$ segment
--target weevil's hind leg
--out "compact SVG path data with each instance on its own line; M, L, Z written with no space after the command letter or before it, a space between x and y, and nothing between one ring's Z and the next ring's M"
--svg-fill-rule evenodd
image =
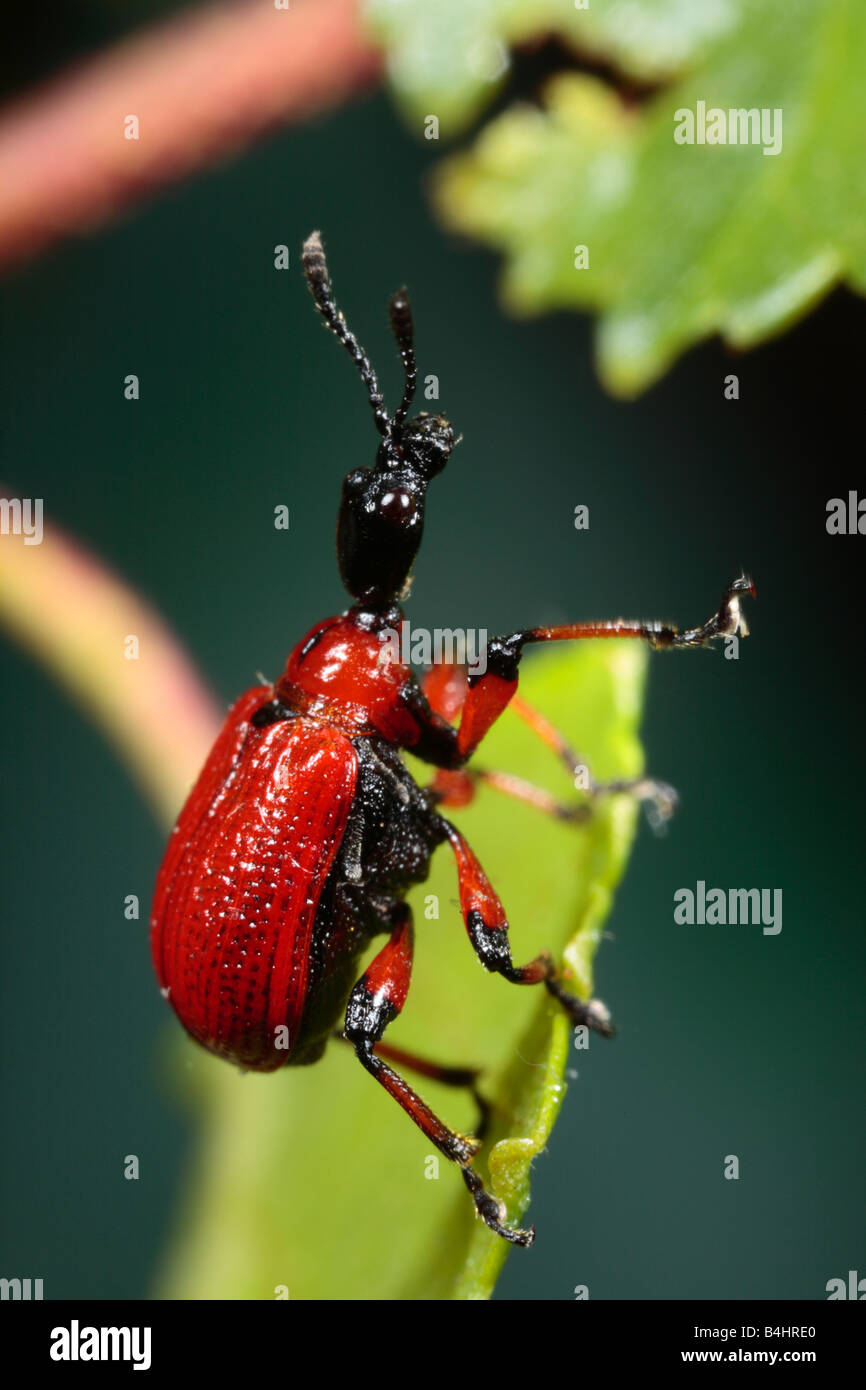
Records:
M411 972L413 937L411 913L407 904L401 904L395 909L393 930L388 941L373 960L352 991L346 1011L345 1032L363 1066L396 1101L441 1153L458 1164L480 1216L493 1231L512 1243L528 1247L534 1239L534 1229L526 1231L506 1226L504 1205L485 1190L479 1176L471 1166L471 1159L480 1146L479 1141L459 1134L447 1127L409 1086L376 1052L376 1047L389 1023L401 1012L408 990Z
M586 793L590 800L615 793L628 793L647 804L651 823L657 827L668 819L676 808L678 798L674 788L664 783L647 777L598 783L584 761L553 726L518 695L511 698L511 708L556 755L565 767L573 783ZM438 806L456 809L471 804L479 781L560 820L577 824L585 823L591 813L586 802L565 803L544 790L512 774L476 768L438 769L428 787ZM427 671L422 687L433 711L452 722L460 714L468 689L467 671L463 667L441 664Z
M659 780L643 776L632 779L617 779L604 782L596 782L586 762L573 748L559 731L541 714L516 694L511 701L511 709L554 753L563 765L576 788L584 792L592 801L613 794L629 794L646 806L649 819L654 828L659 828L671 817L678 805L678 794L672 786Z
M442 821L456 860L461 911L474 950L485 969L500 974L512 983L524 985L541 984L562 1004L574 1024L583 1024L605 1036L611 1037L615 1031L606 1007L598 1000L581 1001L564 986L549 952L542 953L523 967L516 967L512 959L508 935L508 921L501 901L464 836L450 823Z
M382 1042L377 1042L374 1048L376 1056L431 1079L442 1085L469 1091L478 1109L479 1115L474 1136L482 1142L488 1130L491 1114L490 1104L478 1089L478 1079L481 1074L480 1069L458 1067L438 1063ZM337 1031L334 1036L343 1041L349 1041L344 1033Z

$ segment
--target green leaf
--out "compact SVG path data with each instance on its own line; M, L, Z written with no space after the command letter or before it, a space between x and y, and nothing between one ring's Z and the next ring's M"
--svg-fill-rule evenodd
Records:
M487 1299L510 1247L482 1226L455 1167L439 1157L438 1177L426 1177L433 1148L385 1092L359 1066L347 1045L335 1041L317 1065L265 1076L241 1075L174 1033L171 1048L173 1071L202 1120L199 1147L160 1294L178 1298L274 1298L278 1285L301 1299ZM404 1012L388 1030L387 1041L441 1061L484 1066L483 1088L496 1107L492 1138L477 1161L517 1224L529 1203L530 1164L545 1148L565 1090L564 1073L571 1037L566 1017L541 990L516 988L481 969L471 950L457 905L456 874L446 847L437 852L430 881L412 894L417 942L412 988ZM485 788L472 808L453 813L502 896L509 914L515 960L523 962L546 946L565 959L575 988L585 997L592 991L592 960L633 838L637 809L626 796L608 799L585 826L566 825ZM637 735L646 655L635 643L604 641L547 652L525 660L520 690L572 739L600 778L637 775L643 763ZM517 772L568 800L577 796L552 754L509 710L485 741L483 766ZM470 1097L421 1079L418 1089L445 1120L467 1133L476 1121ZM424 916L430 893L438 896L439 918ZM593 1037L591 1048L614 1045ZM414 766L426 781L431 769Z
M507 258L502 292L510 310L528 314L565 306L601 313L597 343L599 371L609 390L632 396L656 380L686 347L717 332L737 350L750 347L789 326L838 282L866 292L866 8L860 0L734 0L699 5L667 0L593 0L588 10L533 0L445 0L435 5L409 0L397 6L377 0L371 12L389 47L392 78L409 114L440 113L444 131L458 129L492 94L496 85L466 71L466 54L492 44L518 43L554 30L588 56L633 79L663 81L663 88L643 103L626 102L613 87L585 74L563 73L547 84L542 108L513 107L482 131L471 151L447 161L435 188L439 207L447 223L500 249ZM700 101L706 109L781 111L782 149L766 155L762 144L677 144L674 139L678 110L696 111ZM588 247L589 268L575 268L575 247Z
M389 81L408 119L417 126L429 113L438 116L442 132L453 135L463 129L500 90L510 68L510 50L554 34L579 53L605 60L634 81L646 83L666 80L697 60L716 39L733 31L751 0L590 0L588 8L579 10L573 0L436 0L365 0L369 26L386 49Z

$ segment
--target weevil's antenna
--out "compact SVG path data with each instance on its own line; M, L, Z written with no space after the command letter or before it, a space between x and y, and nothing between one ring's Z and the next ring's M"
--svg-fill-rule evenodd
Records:
M414 398L417 381L417 367L414 346L414 332L411 306L405 286L392 295L389 306L391 327L398 345L404 370L404 390L401 402L392 419L393 434L398 442L410 407Z
M391 422L382 397L374 370L364 349L348 328L343 314L337 307L329 275L320 232L314 230L303 244L302 259L305 276L318 309L328 325L349 353L356 365L367 391L376 426L380 434L385 436L390 432Z

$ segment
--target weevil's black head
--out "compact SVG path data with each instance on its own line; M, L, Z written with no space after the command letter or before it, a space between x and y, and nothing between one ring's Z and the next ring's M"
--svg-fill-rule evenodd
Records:
M423 414L408 422L397 437L386 435L379 448L375 467L354 470L344 480L337 532L337 552L342 581L352 597L372 608L385 608L401 597L422 539L427 487L432 478L444 469L455 443L454 430L442 416Z
M425 485L445 468L456 442L452 425L442 416L422 412L404 426L396 449L401 452L408 466L425 480ZM387 447L384 442L379 451L380 456Z
M357 468L345 478L337 528L338 559L342 580L352 597L373 610L385 610L402 596L422 539L426 490L432 478L442 471L456 442L452 427L444 417L424 413L407 420L417 381L411 308L405 288L393 294L389 304L390 321L404 368L404 389L401 403L392 416L387 412L371 363L336 306L319 232L313 232L304 244L302 261L308 284L320 313L353 358L367 390L376 428L382 436L374 468Z

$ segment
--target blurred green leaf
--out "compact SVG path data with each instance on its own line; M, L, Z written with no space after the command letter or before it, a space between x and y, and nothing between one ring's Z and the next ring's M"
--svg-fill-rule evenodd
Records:
M347 1045L334 1042L320 1064L266 1076L242 1076L173 1033L175 1072L201 1117L202 1131L179 1228L159 1292L171 1298L273 1298L280 1284L296 1299L487 1299L510 1247L479 1222L457 1171L440 1157L438 1179L424 1176L431 1145L357 1063ZM530 1162L544 1149L565 1090L564 1073L571 1036L565 1015L539 990L517 988L483 971L472 953L457 905L456 876L448 849L442 847L429 882L412 895L418 941L413 983L404 1013L388 1030L387 1041L441 1061L484 1067L483 1089L496 1106L492 1138L478 1160L517 1224L529 1203ZM574 984L585 997L592 990L592 961L616 883L623 872L635 827L636 809L626 796L606 801L587 826L566 826L486 789L475 806L454 814L502 895L510 918L515 961L524 961L546 945L566 959ZM637 735L645 666L645 652L627 642L591 642L526 660L520 691L565 731L600 777L636 775L643 763ZM567 799L576 796L552 754L508 711L484 743L484 766L516 771ZM467 1132L475 1123L474 1106L467 1095L421 1080L421 1093L447 1121ZM439 919L424 916L429 893L438 896ZM532 1252L517 1251L514 1258L532 1260ZM593 1037L591 1048L613 1045ZM574 1201L581 1201L578 1169Z
M410 120L418 126L429 113L438 116L443 134L458 134L498 92L509 74L510 51L555 34L577 54L606 61L635 82L657 82L673 76L700 57L714 41L735 29L751 0L595 0L589 0L588 8L579 9L573 0L436 0L365 0L369 25L386 49L389 80L397 98Z
M507 258L502 292L511 311L529 314L566 306L599 312L598 369L609 390L632 396L656 380L685 348L715 332L743 350L786 328L838 282L866 292L866 6L859 0L726 0L700 5L667 0L593 0L587 11L542 0L446 0L433 6L418 0L374 0L371 14L389 49L391 77L411 119L438 113L444 134L458 129L495 92L492 58L485 77L470 54L497 51L505 65L508 46L556 32L583 55L631 79L663 81L662 89L642 103L624 100L615 87L586 74L563 73L547 84L543 107L512 107L480 133L472 150L445 163L435 190L446 223L501 250ZM676 111L709 108L782 111L782 144L779 154L765 155L761 144L676 144ZM577 246L588 247L589 267L574 268Z

